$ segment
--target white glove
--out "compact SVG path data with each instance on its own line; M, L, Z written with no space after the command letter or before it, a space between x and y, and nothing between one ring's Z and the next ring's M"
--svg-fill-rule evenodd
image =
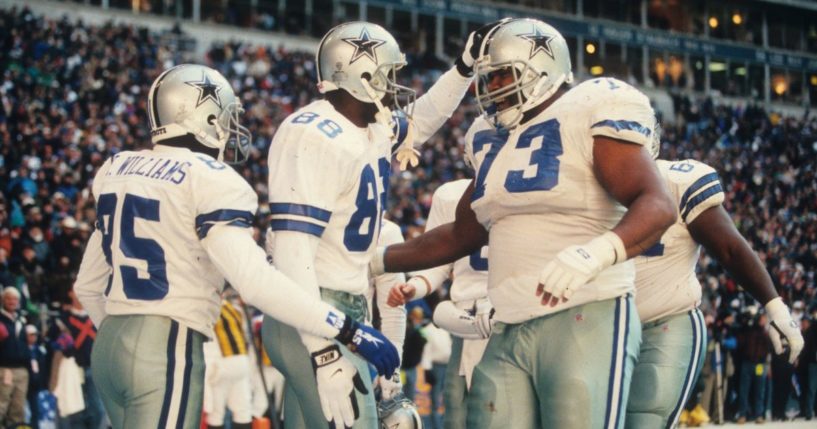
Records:
M381 400L390 400L396 395L402 391L402 385L399 370L389 377L381 376L377 376L377 384L379 385L381 392Z
M475 314L458 308L449 300L438 303L433 314L433 321L439 327L460 338L473 340L489 338L492 330L493 324L492 318L493 314L493 309L489 307L483 311L480 311Z
M787 348L789 351L789 363L793 364L797 358L804 346L804 340L798 325L792 318L789 310L780 297L776 297L765 305L765 309L770 321L769 335L773 345L776 354L781 355Z
M401 170L406 170L408 166L415 167L419 164L419 160L420 152L414 148L414 144L415 126L412 120L405 117L394 117L395 127L394 126L395 139L395 143L400 145L395 154L395 159L399 162Z
M603 270L619 261L626 261L626 251L624 245L619 236L611 231L602 235L581 246L570 246L558 253L555 258L546 264L540 274L536 296L542 296L541 304L554 306L561 301L568 301L576 289L592 280Z
M459 73L463 76L472 76L474 64L480 53L480 50L486 37L489 37L492 32L499 26L511 20L511 18L503 18L503 19L486 24L469 34L461 56L456 60L455 64Z
M337 345L332 345L311 354L312 361L322 410L327 421L333 423L335 428L352 427L359 415L359 411L355 389L365 395L368 392L356 368L347 359L343 357Z
M475 327L476 331L480 334L481 338L486 339L490 337L492 331L493 325L493 319L494 309L492 308L488 311L484 312L475 314Z

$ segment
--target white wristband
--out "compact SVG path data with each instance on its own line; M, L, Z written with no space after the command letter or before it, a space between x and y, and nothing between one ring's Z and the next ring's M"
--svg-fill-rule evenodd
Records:
M420 275L415 276L410 278L407 283L415 287L415 294L412 300L420 299L428 295L431 290L431 286L428 280L424 276Z
M790 313L788 308L783 301L779 296L766 303L764 307L768 316L770 320L783 320L783 318L789 317Z
M588 251L598 258L604 268L608 267L627 260L626 250L623 242L617 234L611 231L609 231L592 240L585 245Z

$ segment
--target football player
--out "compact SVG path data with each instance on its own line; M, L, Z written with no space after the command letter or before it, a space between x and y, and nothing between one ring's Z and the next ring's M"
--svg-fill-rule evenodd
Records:
M675 220L675 208L649 151L655 115L646 96L624 82L608 78L593 79L571 88L572 75L567 42L553 27L535 19L517 19L501 25L483 42L475 67L478 80L477 98L484 115L476 120L465 136L472 144L477 174L458 204L455 222L438 227L413 240L378 251L372 270L410 271L456 260L475 251L490 240L488 297L495 308L495 323L487 348L474 373L468 400L467 427L622 428L629 384L642 335L633 297L635 270L630 258L652 245Z
M483 246L475 252L452 263L414 273L413 277L404 285L394 286L389 295L388 305L402 305L408 301L424 297L441 286L446 279L453 278L449 294L452 299L437 304L433 316L434 323L452 334L452 351L445 375L444 396L445 413L443 426L448 429L465 428L466 398L471 385L472 370L480 360L487 344L491 329L492 307L487 296L488 268L488 246ZM470 178L442 184L433 194L430 211L426 224L428 230L454 221L457 204L470 183Z
M390 171L393 140L403 141L396 155L403 167L417 164L415 144L422 144L453 112L471 83L474 60L471 49L477 32L472 34L456 66L442 75L423 97L414 102L414 91L396 83L397 71L407 63L393 36L379 25L363 22L351 22L334 27L322 38L316 53L318 88L326 97L301 108L284 120L273 139L269 154L269 179L270 225L275 237L273 260L282 271L307 288L309 293L341 308L359 322L365 322L367 305L365 294L369 286L368 264L373 256L381 226L381 214L385 204ZM285 417L289 428L321 428L318 388L312 376L313 366L333 343L304 333L301 339L293 328L268 318L263 327L264 342L273 363L286 376ZM375 403L371 390L370 379L359 395L361 418L355 427L374 428L378 424ZM367 370L367 363L352 356L361 373ZM400 125L395 133L392 118L396 113ZM392 376L393 371L378 370L381 376Z
M92 356L92 371L114 428L161 427L198 428L201 415L204 370L202 344L211 334L220 309L220 295L226 279L244 299L267 314L302 330L326 338L337 338L367 358L391 369L399 364L396 350L376 331L360 324L328 304L311 296L266 262L265 254L251 238L251 227L258 197L248 183L221 160L239 161L247 155L250 133L238 122L243 107L226 80L219 72L200 65L181 65L164 71L154 82L147 97L153 149L121 152L108 159L96 174L92 189L97 205L97 228L89 240L75 285L77 295L99 330ZM360 381L354 366L335 351L315 373L318 385L330 385L332 408L326 408L326 419L349 424L354 420L353 384Z
M636 274L636 305L642 324L642 343L637 365L634 370L625 428L675 427L701 370L706 355L707 331L702 313L698 308L703 294L695 272L701 246L731 274L743 288L764 305L772 327L769 332L776 353L783 353L785 344L792 364L804 346L802 334L775 289L768 273L758 257L738 231L723 206L724 193L716 172L710 166L694 160L671 161L657 160L659 172L668 185L675 202L677 221L663 234L660 241L635 258ZM656 134L655 154L657 155L658 141Z
M380 330L392 343L397 349L402 361L402 352L405 338L407 317L405 305L387 305L390 290L397 285L406 283L405 273L385 273L370 278L370 287L367 292L368 310L369 315L373 315L373 305L375 300L380 319ZM390 400L402 390L399 368L398 367L392 375L378 375L375 384L380 388L380 400ZM383 217L382 226L377 246L385 246L405 242L399 226Z

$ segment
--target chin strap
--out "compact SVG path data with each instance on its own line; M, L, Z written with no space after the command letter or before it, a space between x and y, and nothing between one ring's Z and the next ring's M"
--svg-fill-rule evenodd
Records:
M363 87L369 97L376 106L378 111L375 115L375 121L388 128L391 133L390 140L394 139L392 116L391 110L385 107L382 103L375 90L370 85L369 81L361 77L360 79Z

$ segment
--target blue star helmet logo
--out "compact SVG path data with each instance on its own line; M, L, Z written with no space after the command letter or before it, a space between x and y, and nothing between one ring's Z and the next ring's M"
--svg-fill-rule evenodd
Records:
M517 36L531 43L529 59L532 59L537 53L542 52L549 56L551 59L555 59L550 43L555 37L555 35L542 33L539 29L533 26L532 33L520 34Z
M211 82L209 76L204 72L201 81L189 81L184 83L199 90L199 94L196 106L197 107L209 100L213 101L220 109L222 106L218 93L221 88L221 86Z
M349 63L350 65L362 57L367 57L376 64L378 63L377 57L376 48L386 43L386 40L375 39L370 36L367 28L364 27L359 37L355 38L342 38L343 41L355 47L355 50Z

